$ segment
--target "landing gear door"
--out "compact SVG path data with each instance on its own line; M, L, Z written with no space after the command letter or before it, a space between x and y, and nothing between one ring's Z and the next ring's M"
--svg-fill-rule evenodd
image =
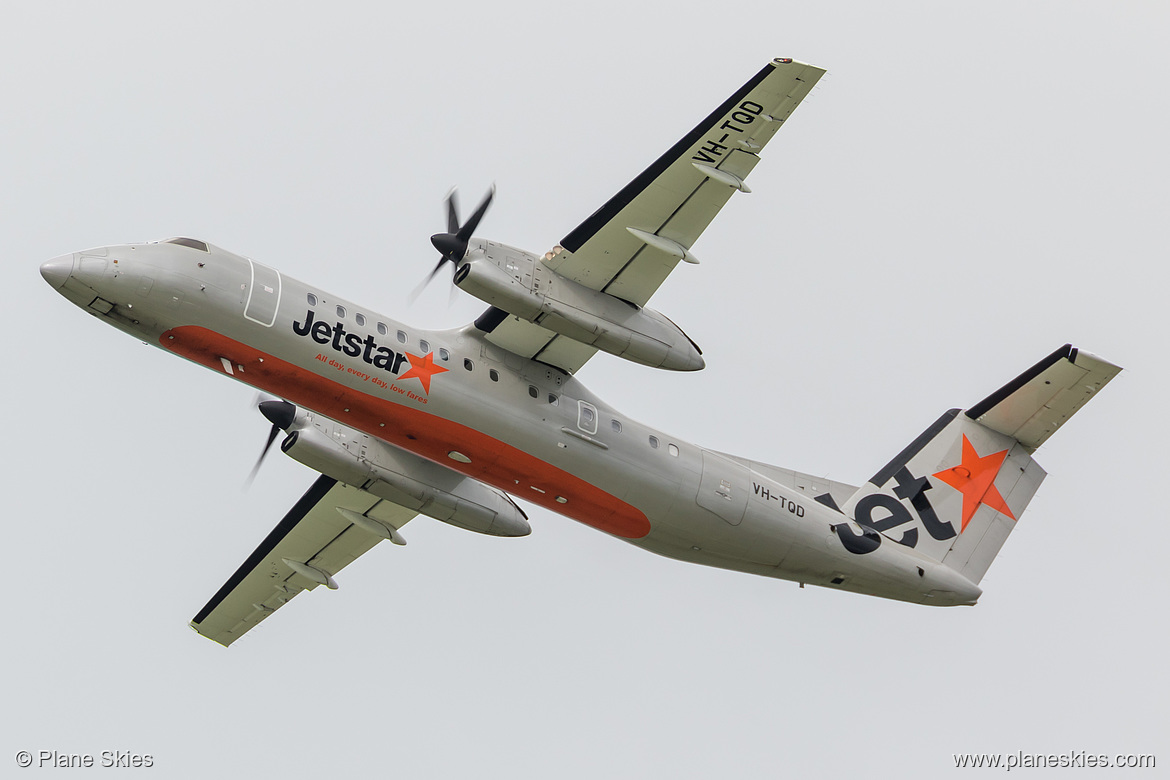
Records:
M249 259L251 278L244 313L244 318L269 328L275 323L281 295L281 275L274 269L255 262Z
M750 487L750 474L748 468L728 458L702 450L703 468L699 488L696 498L698 505L713 512L730 524L739 526L745 514Z

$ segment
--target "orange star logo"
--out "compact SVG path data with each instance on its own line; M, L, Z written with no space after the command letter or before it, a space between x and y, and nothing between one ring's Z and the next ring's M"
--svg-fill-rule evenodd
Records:
M432 377L436 374L448 371L449 369L433 364L433 351L422 357L417 357L409 353L405 353L411 365L409 370L398 376L399 381L409 378L418 378L422 384L424 391L429 395L430 384Z
M981 457L965 435L962 435L962 459L959 465L931 475L963 493L961 532L964 531L969 521L982 503L1014 520L1016 518L993 483L1004 461L1008 454L1008 450Z

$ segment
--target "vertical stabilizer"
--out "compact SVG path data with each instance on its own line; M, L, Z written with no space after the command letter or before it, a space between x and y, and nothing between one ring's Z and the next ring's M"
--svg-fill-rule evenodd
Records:
M980 581L1047 474L1030 455L1060 426L1120 370L1117 366L1066 345L966 412L954 408L943 415L858 490L842 507L843 513L894 542L911 547L957 571L974 584Z

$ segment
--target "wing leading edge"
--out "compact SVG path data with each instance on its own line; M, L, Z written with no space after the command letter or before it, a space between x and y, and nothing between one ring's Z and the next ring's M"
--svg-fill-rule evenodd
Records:
M331 577L383 539L390 537L418 513L322 475L189 624L200 634L226 647L304 590L312 590L320 584L330 584ZM386 530L386 538L355 525L350 519L371 518Z
M697 262L689 249L735 191L750 192L744 180L759 160L761 150L825 73L822 68L786 59L773 60L658 159L561 241L542 261L560 275L642 307L681 260ZM598 350L496 309L491 309L475 323L493 344L573 373Z

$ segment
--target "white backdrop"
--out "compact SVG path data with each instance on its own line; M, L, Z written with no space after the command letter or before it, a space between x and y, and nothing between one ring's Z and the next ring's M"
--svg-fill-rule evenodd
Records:
M1165 447L1167 198L1165 5L1153 2L817 3L597 3L573 12L547 3L506 1L385 8L373 3L206 3L180 11L152 3L6 3L0 34L0 242L5 258L5 507L0 767L21 749L152 754L151 776L326 776L627 778L941 776L962 752L1156 753L1166 746L1167 694ZM493 180L500 190L479 234L543 253L775 55L827 66L829 74L776 137L749 182L695 247L703 265L680 267L653 301L704 348L709 367L695 376L660 373L600 354L579 376L623 412L703 445L857 484L949 407L971 405L1067 340L1128 369L1036 455L1050 475L988 575L978 608L928 609L662 560L530 505L535 534L520 541L479 537L421 517L408 527L409 547L380 546L343 573L340 591L307 593L228 651L197 636L185 624L310 484L313 474L275 452L249 493L240 489L268 430L246 388L129 339L71 306L38 277L41 261L89 246L193 234L421 327L459 326L484 308L436 283L411 307L405 297L437 259L427 237L443 228L442 195L457 183L468 211Z

